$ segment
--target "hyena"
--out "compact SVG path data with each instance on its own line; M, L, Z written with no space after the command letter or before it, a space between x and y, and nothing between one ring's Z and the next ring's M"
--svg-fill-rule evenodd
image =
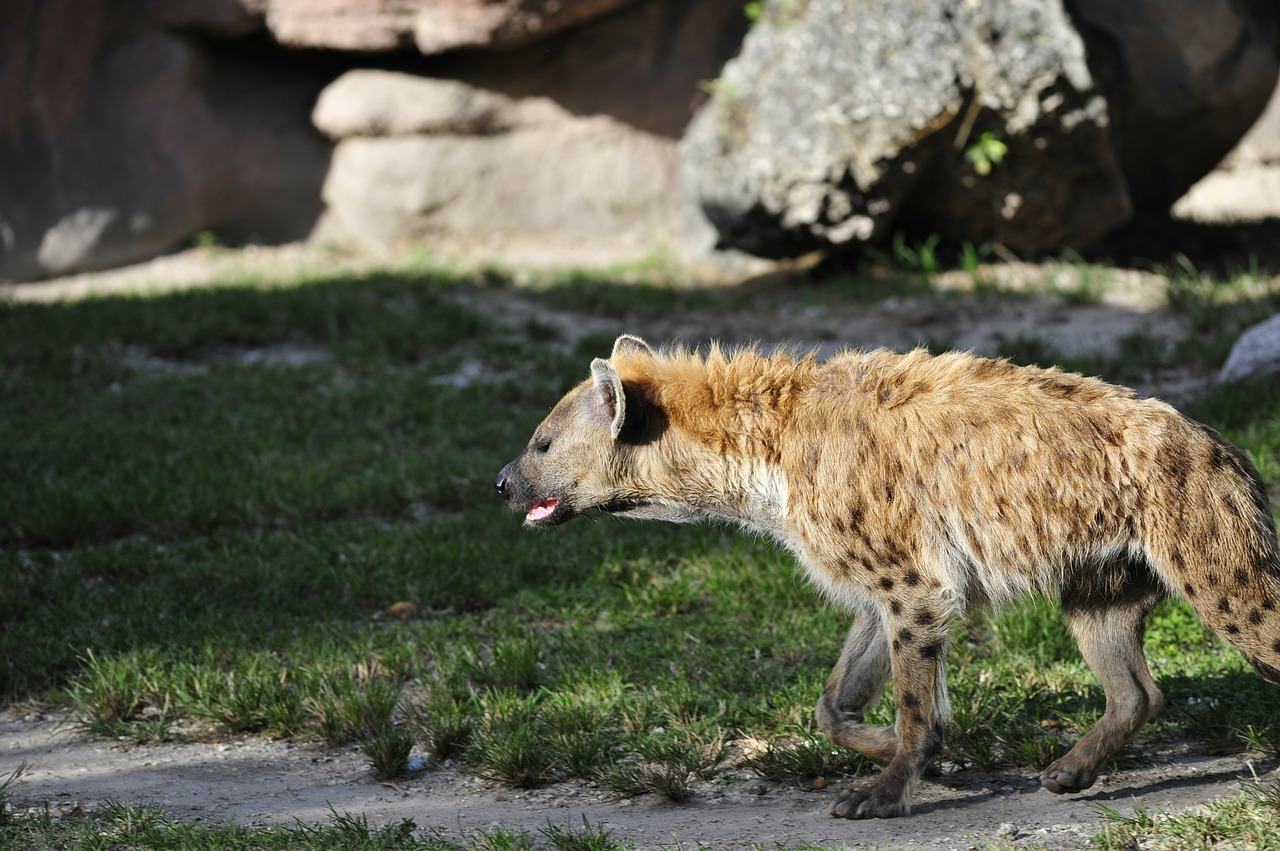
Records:
M815 711L820 727L833 741L887 763L870 788L848 792L833 805L832 815L850 818L906 815L914 785L941 747L949 709L944 670L949 630L970 606L998 606L1026 594L1056 597L1082 654L1104 686L1106 709L1098 723L1040 776L1043 787L1057 794L1087 789L1108 759L1160 709L1163 701L1143 654L1144 619L1165 593L1182 595L1208 625L1245 655L1264 679L1280 685L1280 559L1267 490L1247 456L1215 432L1162 403L1092 378L962 354L847 352L827 360L754 350L656 351L635 336L621 336L608 359L593 360L590 378L569 392L538 427L525 450L499 473L496 487L529 526L555 526L591 509L626 516L684 522L706 519L727 521L773 538L793 553L814 585L853 614L853 624ZM889 728L865 724L864 711L892 677L897 722Z

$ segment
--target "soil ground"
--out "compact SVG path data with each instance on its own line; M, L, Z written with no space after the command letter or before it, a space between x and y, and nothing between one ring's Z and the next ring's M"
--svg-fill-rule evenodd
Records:
M1085 794L1058 797L1041 790L1031 770L943 771L924 780L911 818L853 823L826 815L845 780L815 792L761 780L744 773L699 785L692 800L680 806L652 797L614 802L592 785L570 781L522 793L474 778L445 763L392 782L377 781L359 751L253 738L141 746L90 739L72 731L62 718L12 712L0 716L0 776L27 761L31 770L9 794L13 807L87 812L105 800L160 805L170 818L256 824L323 823L335 812L366 816L372 826L412 819L419 827L453 839L496 828L536 830L550 823L580 829L584 819L639 847L774 848L808 844L961 850L997 841L1061 848L1080 847L1104 820L1103 806L1128 814L1139 797L1151 811L1184 809L1239 792L1241 779L1275 777L1276 761L1253 764L1247 755L1212 756L1132 749ZM926 296L894 298L877 305L789 303L776 313L694 313L634 320L567 314L509 292L478 289L460 296L516 329L531 320L555 328L566 346L588 334L639 333L657 341L720 338L729 342L776 340L829 349L844 344L868 347L931 339L988 354L1002 337L1032 336L1065 353L1106 350L1136 331L1176 337L1180 321L1162 307L1152 275L1121 272L1118 284L1090 303L1048 295L996 300L960 291L943 300ZM128 270L0 289L0 297L34 300L106 292L171 289L202 285L228 272L287 276L289 269L322 262L330 269L358 270L378 264L378 258L318 258L312 250L288 248L253 252L191 251ZM1204 370L1152 375L1139 390L1177 400L1213 379ZM457 381L484 379L463 369Z
M108 800L134 804L159 804L171 819L262 825L328 822L333 812L365 816L372 827L413 819L418 827L454 840L501 828L534 832L550 823L581 830L583 819L640 848L675 846L729 849L794 847L808 842L825 846L943 849L968 849L999 840L1054 849L1081 847L1104 820L1102 806L1130 815L1139 797L1150 812L1182 810L1241 792L1240 780L1275 779L1276 761L1253 763L1245 755L1195 756L1170 752L1130 753L1121 766L1102 775L1095 787L1080 795L1056 796L1040 789L1033 771L943 771L922 781L911 817L887 821L847 821L829 817L828 810L847 780L816 792L730 773L727 782L699 784L692 800L678 805L653 796L615 802L590 783L568 782L521 792L474 778L449 765L431 767L394 782L377 781L358 750L248 738L198 743L137 746L91 739L71 731L59 718L0 716L0 765L13 767L25 760L32 768L10 797L15 808L49 808L56 816L91 810Z

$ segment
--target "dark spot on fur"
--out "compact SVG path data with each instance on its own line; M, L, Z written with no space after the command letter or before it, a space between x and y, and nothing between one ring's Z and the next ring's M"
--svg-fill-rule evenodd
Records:
M1263 617L1259 609L1255 608L1250 612L1248 617L1249 623L1255 626L1261 624Z
M919 611L915 617L915 623L919 625L927 625L933 623L934 617L932 613L928 611Z
M940 654L942 646L941 642L933 642L923 646L920 651L921 657L925 659L936 659Z
M892 614L897 615L901 614L901 604L896 599L890 602L890 607Z
M1223 613L1230 613L1231 609L1229 600L1225 597L1220 599L1218 606L1218 612Z
M1184 584L1184 591L1187 597L1194 597L1196 594L1195 588L1189 583Z
M1280 654L1280 640L1277 641L1272 644L1272 650L1278 654Z
M1214 573L1210 573L1206 576L1209 585L1216 586L1220 584L1219 577Z
M837 531L841 534L847 533L847 528L845 523L841 518L837 518L834 525Z
M1070 399L1075 397L1079 390L1078 386L1062 378L1051 376L1037 378L1035 383L1045 392L1062 399Z
M914 639L914 635L910 629L901 629L898 634L898 640L904 644L908 644Z
M1225 631L1231 635L1235 635L1239 634L1240 630L1239 626L1235 623L1231 623L1226 626Z
M864 510L860 504L853 507L851 511L851 518L850 516L851 527L856 527L862 524L864 514Z
M911 712L911 718L914 723L919 724L923 724L923 717L921 713L917 710Z
M1262 609L1269 611L1274 610L1275 606L1273 601L1267 598L1262 604Z
M906 692L903 697L903 703L907 708L912 709L919 707L919 701L916 695L912 692Z
M1235 573L1235 578L1238 584L1243 585L1249 584L1250 580L1250 574L1245 569L1238 569Z
M885 590L892 590L895 584L893 580L886 577L881 579L880 583L881 587Z
M916 587L920 582L920 576L918 572L914 570L909 570L904 577L905 583L909 586Z

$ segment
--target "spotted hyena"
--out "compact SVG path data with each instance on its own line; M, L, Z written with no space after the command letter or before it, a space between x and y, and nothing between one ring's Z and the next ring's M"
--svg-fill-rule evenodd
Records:
M623 336L538 427L526 449L498 475L497 488L530 526L556 525L589 510L670 521L723 520L769 536L793 552L814 584L853 614L853 625L815 711L821 728L836 742L888 763L872 785L839 798L831 814L851 819L907 814L913 785L941 748L949 708L944 671L949 630L968 608L1038 594L1057 597L1081 652L1103 684L1107 711L1070 752L1043 771L1040 783L1051 792L1078 792L1093 784L1102 765L1161 708L1162 698L1145 661L1142 640L1146 615L1167 592L1183 596L1207 624L1247 656L1264 679L1280 684L1280 562L1267 489L1241 450L1167 405L1092 378L960 354L849 352L827 360L712 348L708 354L656 351L636 337ZM892 728L868 725L863 713L892 677L897 719Z

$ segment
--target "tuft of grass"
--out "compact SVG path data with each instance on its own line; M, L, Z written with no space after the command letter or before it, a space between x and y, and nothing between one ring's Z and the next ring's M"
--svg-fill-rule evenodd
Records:
M1280 846L1280 780L1263 783L1255 780L1243 782L1241 795L1212 802L1188 811L1173 813L1152 813L1140 799L1136 801L1134 815L1125 815L1105 805L1096 805L1106 821L1092 840L1095 846L1109 851L1132 848L1173 849L1202 849L1208 851L1226 846L1243 848L1272 849Z
M470 695L460 698L447 690L438 686L431 689L426 699L421 704L409 707L410 723L427 750L439 760L450 759L462 753L472 740L480 714L476 702Z
M763 751L746 759L743 764L766 780L799 782L803 786L810 787L819 778L858 774L871 768L872 762L862 755L834 744L823 735L805 731L798 736L770 740Z
M478 775L518 788L528 788L540 785L550 778L555 762L545 742L545 727L539 715L540 694L523 696L513 691L489 691L483 696L484 716L466 755Z
M556 851L625 851L633 846L628 843L614 840L610 831L601 826L592 826L584 813L582 819L582 828L579 832L567 826L562 828L548 820L547 824L538 831Z
M391 727L386 729L369 733L360 742L361 751L369 762L371 768L381 779L394 779L408 772L409 757L414 743L413 735L406 729L399 727Z

